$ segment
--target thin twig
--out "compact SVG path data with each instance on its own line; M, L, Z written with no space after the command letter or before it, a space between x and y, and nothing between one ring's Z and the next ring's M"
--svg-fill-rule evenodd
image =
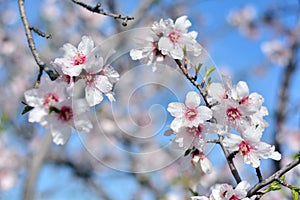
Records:
M233 161L233 157L227 150L224 146L222 142L223 138L223 136L218 136L220 137L220 141L219 145L220 145L223 152L226 158L228 165L233 176L237 183L237 184L241 182L241 179L237 169L235 166L234 162Z
M275 118L276 122L275 132L274 130L275 140L274 145L276 150L280 152L281 152L281 146L279 142L276 138L278 134L282 132L283 126L283 124L287 116L286 110L290 85L292 81L292 77L297 67L297 63L292 60L294 59L291 59L289 63L285 68L285 69L283 73L282 84L281 84L279 89L280 93L279 98L277 109L275 112L276 114ZM292 57L296 57L297 50L299 45L295 42L291 48L293 53ZM280 161L276 161L274 160L275 171L279 170L280 168Z
M204 100L207 107L211 108L211 106L207 100L207 94L206 90L203 89L203 86L202 88L200 84L199 86L199 83L195 80L194 79L188 72L185 66L183 65L182 64L180 60L176 59L175 60L175 61L183 73L186 77L199 91Z
M39 36L44 37L47 39L51 39L52 37L52 35L51 34L47 34L43 32L37 28L33 26L30 26L30 30L31 30L38 34Z
M125 16L118 14L107 12L106 12L101 8L101 4L99 3L98 2L95 6L91 6L84 3L80 1L76 0L70 0L74 3L81 6L94 13L96 13L107 16L113 17L114 19L118 19L123 20L122 24L123 26L127 26L127 22L130 20L134 20L134 17L129 16Z
M247 197L250 197L254 195L261 189L266 186L270 184L274 181L278 179L283 175L295 167L300 164L300 158L298 158L279 170L269 177L265 179L258 183L249 190L247 194Z
M44 71L47 73L51 80L55 80L58 76L58 74L54 72L44 63L40 57L38 52L31 32L32 28L29 23L27 17L25 8L24 4L24 0L18 0L19 10L24 27L27 40L30 50L35 60L35 61L39 67L39 73L36 80L35 87L36 87L39 85L40 81L43 71Z
M256 172L259 182L262 182L263 180L263 178L259 167L255 168L256 170Z
M285 182L279 178L276 178L275 180L282 185L288 188L292 189L293 187L293 186Z

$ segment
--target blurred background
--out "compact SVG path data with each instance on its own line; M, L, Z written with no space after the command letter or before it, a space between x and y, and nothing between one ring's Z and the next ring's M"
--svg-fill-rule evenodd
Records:
M31 24L47 33L52 35L52 39L45 39L33 33L37 48L43 60L48 63L61 55L60 47L68 42L76 46L83 35L90 35L97 44L101 44L115 34L135 28L148 27L155 21L165 18L175 19L186 14L193 25L190 29L198 32L197 40L208 52L219 73L231 76L234 84L243 79L247 82L251 92L260 93L265 99L264 105L268 108L270 114L266 118L270 125L265 131L263 140L274 145L283 155L281 162L263 161L261 169L265 178L292 160L292 156L300 151L300 73L299 68L300 2L296 0L253 0L192 0L188 1L178 0L130 0L126 1L108 0L101 1L102 8L107 11L136 17L124 27L121 22L112 18L92 13L68 0L63 1L53 0L25 1L28 18ZM191 195L189 188L196 190L201 194L206 194L214 183L234 183L220 148L216 146L207 154L214 166L213 174L203 175L201 170L193 167L184 159L179 159L155 171L144 173L131 173L136 170L143 171L143 167L153 166L162 160L169 160L173 155L166 151L155 157L145 157L141 160L111 148L96 129L87 137L74 133L67 144L63 146L57 146L52 143L47 131L36 124L28 123L28 114L20 115L23 109L24 91L32 89L39 69L30 53L18 9L16 0L0 0L0 120L0 200L33 199L141 199L145 200L160 199L165 200L188 199ZM113 106L106 100L96 107L94 114L101 123L102 130L111 143L124 150L137 153L146 150L152 151L168 144L172 138L163 135L173 118L165 111L169 102L182 101L191 87L184 78L175 75L155 74L148 70L137 70L123 80L124 85L116 93L117 102L131 100L130 117L124 117L118 103ZM138 64L125 54L112 65L119 73L121 77ZM242 178L249 181L252 185L256 183L255 169L243 165L241 158L236 158L237 167L241 172ZM157 82L167 79L166 87L155 85L147 85L132 91L140 82L137 80L145 78ZM286 175L288 183L300 185L300 168L298 167ZM261 199L291 199L291 194L284 190L268 194ZM153 136L150 140L137 141L129 134L123 133L129 130L137 136ZM117 50L128 49L129 43L126 39L118 43ZM94 6L97 1L81 0L87 4ZM175 96L167 86L178 88ZM93 148L93 155L89 153L88 148ZM137 124L143 130L136 130ZM126 131L119 126L126 126Z

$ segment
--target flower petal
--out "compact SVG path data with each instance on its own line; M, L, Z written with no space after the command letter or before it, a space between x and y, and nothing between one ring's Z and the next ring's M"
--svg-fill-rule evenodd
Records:
M171 115L175 117L182 117L186 108L184 104L179 102L172 102L171 104L170 102L167 109L169 113L170 112Z
M87 86L85 89L85 97L87 101L89 106L93 106L97 104L101 103L102 99L103 101L103 96L101 92L97 89L93 87Z
M95 79L95 84L96 88L97 88L103 93L107 93L112 90L112 85L109 81L109 80L106 76L100 75L98 76L96 76Z
M187 93L185 103L187 107L192 108L196 108L198 105L199 107L199 105L201 101L200 96L198 95L199 94L193 91Z

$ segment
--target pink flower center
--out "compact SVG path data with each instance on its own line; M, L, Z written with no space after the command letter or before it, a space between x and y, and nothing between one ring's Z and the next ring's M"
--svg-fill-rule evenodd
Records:
M248 143L250 142L243 141L238 145L239 147L239 152L244 156L249 154L253 149L253 147Z
M59 114L58 112L58 117L63 123L66 122L67 122L73 119L73 112L72 108L71 108L67 106L63 106L60 110Z
M243 100L240 101L240 104L250 104L251 103L251 99L249 97L245 97L241 99Z
M44 96L44 100L43 104L44 106L48 106L50 104L48 103L54 102L58 102L59 100L59 96L57 94L53 93L49 93Z
M87 56L80 52L78 52L73 58L73 65L75 66L80 65L85 63L87 59Z
M234 107L229 108L226 112L226 114L229 120L231 121L235 121L236 119L240 119L241 115L240 110L239 112L238 108Z
M186 108L185 114L184 112L186 118L191 121L195 119L196 119L198 112L199 111L195 108Z
M174 44L178 42L180 38L181 37L180 32L176 31L174 31L170 33L169 36L170 41Z
M229 200L239 200L239 197L236 195L232 195Z

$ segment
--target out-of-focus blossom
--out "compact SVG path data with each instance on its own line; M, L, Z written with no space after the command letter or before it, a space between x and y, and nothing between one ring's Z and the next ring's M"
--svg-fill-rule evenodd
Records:
M269 60L275 64L282 66L286 66L289 62L292 56L292 54L291 49L282 42L278 40L270 40L272 41L264 42L261 46L261 48L263 52L267 57Z
M258 34L256 25L255 25L254 21L256 17L256 10L253 6L249 5L246 6L240 9L232 10L227 17L228 22L232 25L235 26L237 26L241 32L247 36L252 37L250 38L257 37Z

